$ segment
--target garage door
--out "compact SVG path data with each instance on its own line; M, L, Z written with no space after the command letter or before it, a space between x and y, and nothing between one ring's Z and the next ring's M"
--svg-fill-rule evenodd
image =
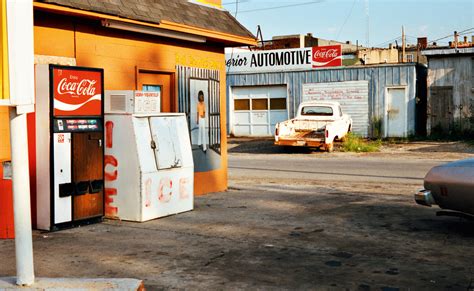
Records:
M271 136L274 134L275 124L288 119L287 100L287 88L284 84L283 86L270 86L248 87L232 87L232 95L233 101L231 105L232 118L231 123L231 133L236 136Z

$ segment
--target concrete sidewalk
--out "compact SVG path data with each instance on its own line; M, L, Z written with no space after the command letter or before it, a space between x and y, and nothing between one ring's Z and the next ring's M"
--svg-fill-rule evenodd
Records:
M16 277L6 277L4 278L0 278L0 290L42 290L46 291L59 290L122 290L139 291L144 290L143 283L142 281L134 279L82 279L66 278L36 278L34 285L26 287L16 286Z

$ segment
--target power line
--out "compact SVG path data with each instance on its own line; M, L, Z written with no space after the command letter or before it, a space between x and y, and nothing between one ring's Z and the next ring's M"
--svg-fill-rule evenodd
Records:
M454 34L449 34L449 35L442 37L439 38L434 40L430 40L429 42L436 42L440 40L446 39L446 38L454 36L452 35ZM462 31L458 32L458 34L464 33L471 30L474 30L474 27L471 28L467 29L466 29Z
M239 0L237 0L235 3L236 7L235 8L235 12L234 17L237 18L238 11L239 7Z
M338 33L336 39L339 39L339 37L345 25L352 14L354 8L357 1L358 0L354 0L351 8L342 25L341 28L340 28Z
M263 8L254 9L248 10L240 11L240 13L246 13L260 11L272 10L277 9L293 7L307 5L316 4L326 1L324 0L316 0L314 1L301 3L297 4L293 4L278 6Z
M401 38L403 37L400 36L396 37L387 41L381 43L375 46L375 47L379 47L392 42L394 41L401 40Z
M238 1L234 1L230 2L222 3L223 6L228 5L239 3L248 2L250 2L250 0L242 0Z

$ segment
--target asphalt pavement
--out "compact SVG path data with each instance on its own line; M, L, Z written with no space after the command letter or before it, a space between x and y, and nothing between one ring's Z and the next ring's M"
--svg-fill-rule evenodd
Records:
M411 159L407 158L391 159L382 159L378 157L329 157L325 154L317 155L276 155L254 154L229 155L229 175L234 178L263 179L281 179L299 181L348 181L382 183L390 183L394 182L398 183L421 184L427 172L433 167L445 162L438 160Z

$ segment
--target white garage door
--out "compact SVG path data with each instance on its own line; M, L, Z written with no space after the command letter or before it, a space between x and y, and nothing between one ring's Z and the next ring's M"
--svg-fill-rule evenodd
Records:
M232 92L231 113L232 111L231 124L231 133L236 136L271 136L274 134L275 124L288 119L287 100L287 88L285 84L284 86L270 86L248 87L233 87Z

